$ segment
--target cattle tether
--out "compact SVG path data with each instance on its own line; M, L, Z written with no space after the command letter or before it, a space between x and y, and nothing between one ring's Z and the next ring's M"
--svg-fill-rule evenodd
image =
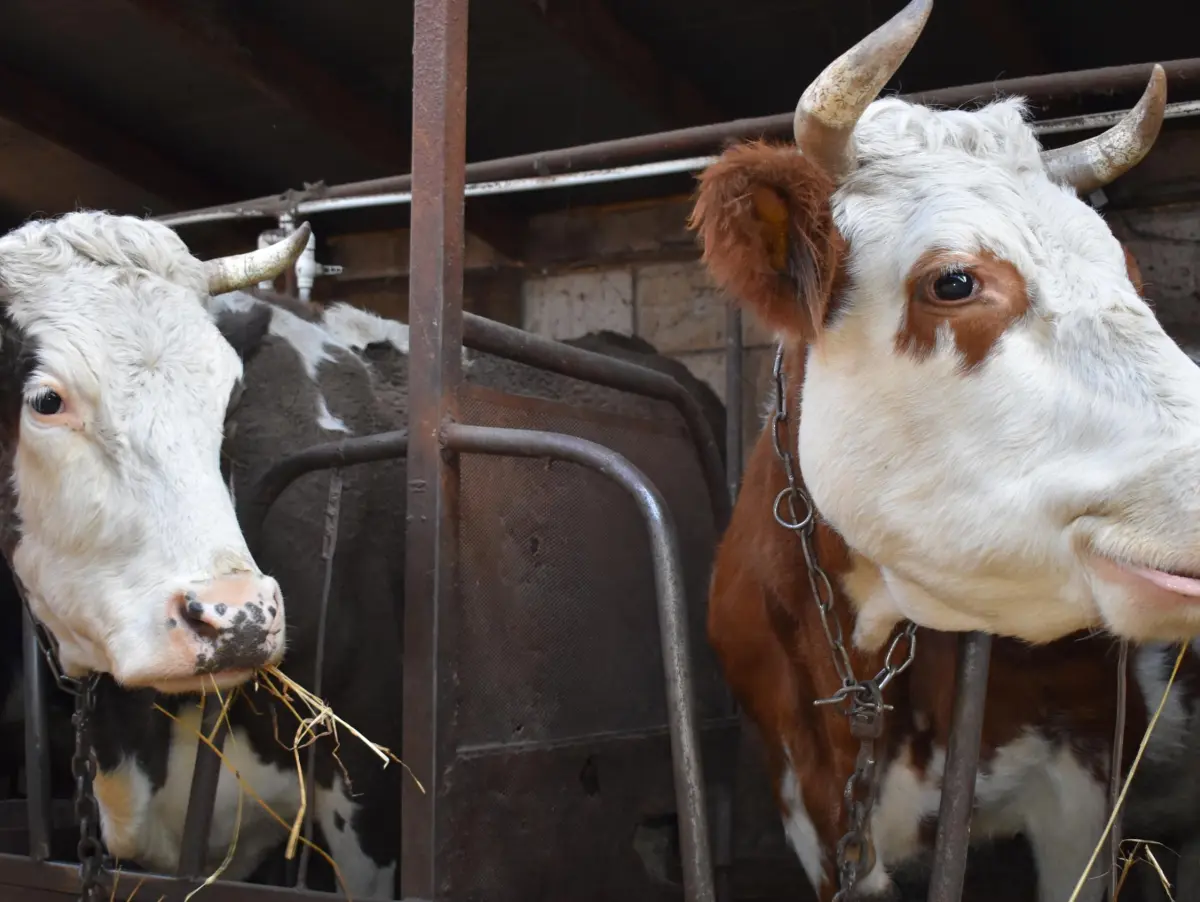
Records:
M798 101L793 146L752 143L730 148L702 175L693 218L712 277L780 336L774 409L752 455L733 519L717 553L708 628L728 681L763 735L787 834L821 899L840 889L870 896L893 890L888 871L926 847L939 801L955 666L951 631L981 630L1022 640L997 642L993 657L972 839L1023 832L1034 848L1042 902L1067 900L1105 824L1116 660L1110 640L1077 634L1099 628L1133 640L1184 639L1200 630L1199 496L1177 487L1194 484L1200 431L1200 372L1163 330L1138 292L1134 268L1102 218L1077 195L1103 186L1145 157L1161 125L1167 90L1160 66L1134 110L1108 132L1069 147L1042 152L1017 97L970 111L939 111L877 95L913 46L932 9L929 0L916 0L824 70ZM1128 729L1145 724L1141 698L1132 698ZM1104 881L1086 883L1085 898L1098 899Z

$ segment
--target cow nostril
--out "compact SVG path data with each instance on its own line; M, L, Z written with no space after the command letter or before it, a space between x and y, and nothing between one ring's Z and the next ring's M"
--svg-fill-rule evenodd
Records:
M197 636L205 640L214 641L221 631L206 619L206 606L200 601L193 592L188 592L183 596L180 613L181 618Z

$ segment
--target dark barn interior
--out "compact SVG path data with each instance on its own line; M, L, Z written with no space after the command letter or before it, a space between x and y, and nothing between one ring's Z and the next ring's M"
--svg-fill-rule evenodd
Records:
M404 173L410 168L412 7L383 0L257 0L251 4L211 0L9 0L0 6L0 228L81 206L155 215L280 192L319 182L329 185ZM466 157L476 161L791 110L799 91L832 57L893 13L900 3L688 0L484 0L471 5ZM1031 75L1185 58L1196 51L1184 0L1153 0L1136 4L1079 0L980 0L939 3L922 40L887 90L911 92ZM690 175L469 200L469 229L513 259L522 256L522 224L533 212L688 193ZM404 206L321 217L319 235L402 226L408 214ZM1037 108L1039 118L1111 109L1136 99L1138 88L1116 97L1056 97ZM1171 81L1170 101L1200 99L1200 81ZM228 227L190 229L189 241L237 231ZM1189 128L1184 120L1167 124L1170 130Z
M5 0L0 5L0 229L84 207L150 217L409 172L412 149L412 4L373 0ZM470 163L791 111L800 92L827 62L898 10L902 1L724 0L476 0L471 4L466 158ZM1147 0L1138 4L1081 0L939 0L923 37L886 92L916 93L1019 77L1186 59L1197 53L1194 5L1186 0ZM533 274L652 259L695 261L699 253L675 222L695 183L686 173L466 199L467 240L483 247L475 264L468 252L465 308L513 324L524 325L522 281ZM399 319L407 318L407 204L313 215L319 261L344 265L341 276L317 279L313 298L341 298ZM1168 102L1195 102L1195 109L1170 120L1147 162L1107 191L1112 213L1200 203L1200 60L1169 81ZM784 848L765 785L754 786L754 799L767 810L738 811L736 898L810 898L801 870ZM1027 851L1019 846L973 864L968 899L1015 898L1033 893ZM1038 120L1122 110L1134 104L1145 83L1135 78L1117 89L1051 91L1031 106ZM179 232L200 257L246 250L273 219L183 225ZM653 252L604 235L605 215L665 210ZM769 346L747 339L744 418L749 435L759 427L757 398L769 366ZM1171 272L1191 272L1191 282L1171 282L1172 298L1200 299L1191 262L1199 235L1162 239L1188 257ZM561 235L553 215L583 216L588 229ZM1095 134L1098 128L1046 137L1047 147ZM1128 234L1152 243L1158 236L1139 234L1137 217L1124 224ZM649 148L646 161L690 156ZM764 817L772 823L770 835L753 830ZM926 874L912 875L914 899ZM1150 281L1171 279L1149 267ZM1183 326L1200 317L1179 314Z

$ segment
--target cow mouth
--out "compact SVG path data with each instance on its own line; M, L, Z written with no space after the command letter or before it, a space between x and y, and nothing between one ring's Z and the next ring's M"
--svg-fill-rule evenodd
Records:
M222 692L235 688L249 681L255 673L253 669L239 668L210 673L196 674L191 676L151 680L147 682L146 686L164 694L191 694L216 690Z
M1181 569L1159 569L1122 561L1102 555L1095 555L1099 576L1107 580L1124 584L1138 591L1139 596L1151 602L1170 603L1200 604L1200 575Z

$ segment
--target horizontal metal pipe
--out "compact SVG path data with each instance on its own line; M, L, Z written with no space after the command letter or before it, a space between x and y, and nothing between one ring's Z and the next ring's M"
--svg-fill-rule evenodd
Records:
M679 818L684 895L688 902L715 902L703 773L696 714L687 622L686 595L675 527L665 500L651 481L627 459L611 449L576 436L538 431L452 424L442 426L443 446L457 452L558 459L588 467L612 479L632 496L649 530L655 578L676 798Z
M715 159L712 155L595 170L497 181L472 183L466 186L465 196L483 196L525 192L653 177L702 169ZM411 190L391 193L322 199L300 202L295 209L298 214L309 214L342 210L406 204L412 202Z
M280 495L297 479L312 471L398 458L406 455L408 446L408 430L397 430L320 444L304 449L286 457L270 467L250 490L249 510L243 521L243 530L253 554L257 552L256 547L267 512Z
M715 154L604 169L468 184L465 190L466 197L518 193L654 177L670 174L697 171L710 165L718 159ZM306 214L408 204L413 196L409 190L395 193L324 199L301 202L296 209L297 214ZM1066 117L1034 123L1033 130L1036 134L1061 134L1109 127L1122 119L1130 111L1118 110L1109 112ZM1200 100L1166 104L1163 118L1172 119L1200 115Z
M219 881L205 887L201 879L176 878L171 876L136 872L116 872L114 876L115 887L110 898L115 902L149 898L162 902L183 902L193 893L206 902L308 902L326 902L335 897L325 892L290 888ZM73 899L79 896L79 865L59 862L36 862L25 856L0 854L0 884L3 900L18 900ZM424 902L414 898L399 902ZM203 893L195 893L202 886Z
M717 441L695 397L670 375L654 369L552 340L476 315L463 312L463 344L472 349L580 380L669 402L679 411L696 447L710 497L716 530L723 531L729 520L731 504L725 485L725 476Z
M466 179L472 184L518 180L586 170L592 173L678 155L695 156L711 153L731 140L791 134L793 112L738 120L467 164ZM997 97L1019 94L1034 102L1085 94L1110 94L1144 88L1153 64L1145 63L1003 80L902 95L904 99L932 105L956 106ZM173 226L212 221L275 216L311 202L372 195L401 195L411 190L411 174L395 176L267 196L241 202L156 217L157 221ZM1200 57L1163 62L1169 83L1200 81Z

